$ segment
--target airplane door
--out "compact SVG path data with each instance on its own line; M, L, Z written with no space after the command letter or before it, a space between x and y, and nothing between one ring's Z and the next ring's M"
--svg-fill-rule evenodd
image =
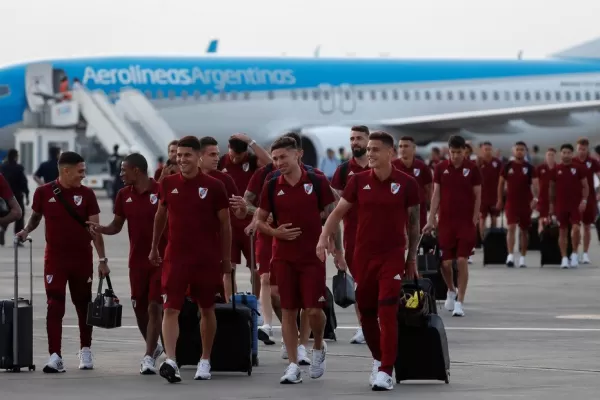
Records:
M333 113L335 106L335 101L334 90L332 86L328 84L321 84L318 91L319 93L319 108L322 114L329 114Z
M353 87L348 84L341 84L339 88L340 92L340 110L345 114L351 114L355 112L356 106L356 100L355 93Z
M55 92L53 88L53 68L51 64L43 63L37 64L30 64L26 66L25 83L26 97L29 108L33 111L41 111L41 109L44 104L43 98L34 93L43 93L53 95Z

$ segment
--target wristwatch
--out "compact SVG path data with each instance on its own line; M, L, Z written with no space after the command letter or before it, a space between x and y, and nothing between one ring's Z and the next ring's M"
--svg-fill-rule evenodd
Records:
M99 261L101 263L105 263L105 265L108 261L108 258L104 257L105 258L100 258Z
M251 142L247 145L250 147L252 147L255 143L256 145L256 141L255 140L251 140Z

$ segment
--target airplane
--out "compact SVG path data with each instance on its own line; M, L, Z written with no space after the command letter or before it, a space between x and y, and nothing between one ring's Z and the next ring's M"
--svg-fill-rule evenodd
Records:
M43 71L44 78L57 94L61 77L78 78L89 91L101 91L117 99L126 90L134 89L147 99L177 135L191 134L216 137L225 152L229 136L236 132L245 132L263 146L268 146L278 136L291 130L303 134L304 162L317 166L327 148L347 147L351 125L359 124L386 131L398 138L403 135L412 135L419 146L446 140L450 134L461 134L474 143L487 140L505 153L519 139L543 148L573 141L579 136L588 136L592 142L600 141L600 38L584 44L555 54L545 60L446 60L333 58L251 57L107 57L60 59L14 65L0 69L0 147L13 146L15 131L23 126L24 114L39 98L39 92L25 83L32 68Z

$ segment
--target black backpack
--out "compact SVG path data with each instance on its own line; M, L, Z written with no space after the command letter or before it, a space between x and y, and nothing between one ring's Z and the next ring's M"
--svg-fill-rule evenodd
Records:
M275 207L275 189L278 177L282 174L278 171L276 171L273 176L268 182L267 193L270 205L271 205L271 212L273 219L274 225L277 226L278 225ZM313 190L314 190L318 200L319 210L322 211L324 210L324 206L321 202L321 185L320 181L314 172L314 169L308 169L307 165L307 175L313 186Z
M339 168L340 168L341 189L345 189L346 184L349 171L349 160L340 164Z

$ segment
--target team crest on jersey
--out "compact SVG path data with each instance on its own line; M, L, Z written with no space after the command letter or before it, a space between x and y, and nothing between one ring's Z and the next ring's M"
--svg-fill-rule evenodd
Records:
M199 187L198 191L201 199L205 199L207 195L208 190L207 188Z
M136 308L136 301L135 299L131 299L133 309L134 308Z
M498 164L497 163L496 161L493 161L492 164L494 168L496 168Z
M76 206L80 206L82 202L82 196L76 195L75 195L73 197L74 202Z
M418 177L420 174L420 169L416 168L413 171L415 177Z
M53 275L46 275L46 280L49 285L51 283L53 279Z
M401 186L400 184L396 183L391 183L391 190L392 194L397 194Z
M523 174L527 174L528 170L528 167L523 167L522 170Z
M157 195L155 194L150 194L150 201L152 205L153 203L153 205L157 203L158 199Z
M467 168L463 168L463 176L466 177L469 175L470 171L471 170Z
M311 184L304 184L304 187L306 194L310 195L313 191L313 185Z
M576 168L572 168L570 169L573 176L574 175L576 174Z
M242 167L242 168L244 172L248 172L249 170L249 168L250 166L248 162L247 162L243 164Z
M586 164L586 165L588 169L591 168L591 161L587 161Z

